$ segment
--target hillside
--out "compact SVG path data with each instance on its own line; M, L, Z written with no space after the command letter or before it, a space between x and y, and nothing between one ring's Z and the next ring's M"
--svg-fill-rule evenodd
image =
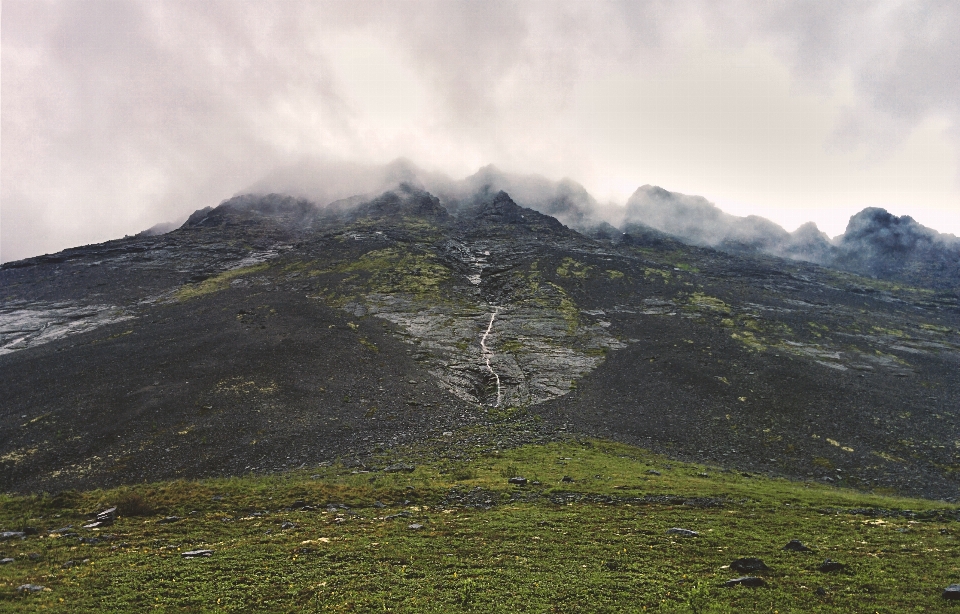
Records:
M546 215L518 206L505 192L480 191L450 211L431 193L406 185L377 196L341 200L324 207L286 195L242 196L197 213L180 229L163 235L133 237L3 265L0 445L0 488L15 492L115 486L157 480L276 472L340 459L358 465L378 453L436 438L446 442L453 457L466 441L482 440L489 449L554 439L566 433L620 440L683 459L873 490L953 500L957 492L960 308L956 292L903 286L789 260L688 246L650 230L590 239ZM504 435L497 424L526 423L525 432Z

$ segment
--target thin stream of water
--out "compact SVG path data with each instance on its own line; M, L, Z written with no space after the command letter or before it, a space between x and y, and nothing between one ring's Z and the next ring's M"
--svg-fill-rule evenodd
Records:
M499 311L499 306L491 314L488 326L480 342L482 353L487 368L494 377L496 381L497 391L497 399L494 408L500 405L502 397L500 379L498 375L493 369L490 363L493 353L486 345L486 340L492 329L495 318Z

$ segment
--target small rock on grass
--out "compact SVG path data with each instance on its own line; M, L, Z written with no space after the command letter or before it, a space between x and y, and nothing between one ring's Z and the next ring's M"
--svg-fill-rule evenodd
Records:
M0 533L0 540L4 540L17 538L21 538L25 537L25 533L21 531L4 531Z
M800 540L792 539L784 546L784 550L800 552L808 552L812 551L810 548L803 544Z
M16 559L10 558L6 558L0 559L0 565L4 565L14 563Z
M415 471L416 466L403 463L395 463L397 464L389 465L382 470L387 473L409 473Z
M283 530L296 528L296 526L293 522L287 521L286 521L281 524L281 529Z
M523 477L516 476L508 479L508 483L522 486L527 484L527 479Z
M181 555L184 558L192 558L207 557L211 557L214 550L204 549L182 552Z
M750 576L744 576L738 578L732 579L724 583L725 588L726 587L744 586L749 587L761 587L766 586L766 582L762 578Z
M415 523L408 525L408 529L413 530L419 530L423 528L423 525L418 523Z
M761 559L753 557L748 557L746 558L741 558L734 561L730 564L730 568L736 571L744 573L752 573L762 571L768 571L769 568Z
M168 516L156 521L160 524L168 524L177 522L183 519L182 517L176 516Z
M17 587L17 592L26 592L28 593L39 592L47 590L45 586L33 584L24 584Z
M695 531L683 528L673 527L666 531L667 534L672 534L681 536L686 537L695 537L699 536L699 533Z
M847 565L830 559L826 559L825 561L818 566L818 571L823 572L828 572L843 571L847 569Z
M944 589L941 595L944 599L953 600L960 600L960 584L952 584Z

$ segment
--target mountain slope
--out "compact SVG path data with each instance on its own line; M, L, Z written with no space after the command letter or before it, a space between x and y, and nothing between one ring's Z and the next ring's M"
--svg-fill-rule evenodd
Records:
M5 265L0 270L4 296L0 307L1 487L8 490L60 489L166 478L272 471L340 458L361 461L378 450L428 441L446 442L454 456L463 441L485 441L492 449L564 431L619 439L689 459L937 497L955 497L956 449L960 310L956 293L900 287L799 262L692 247L639 225L615 239L589 239L553 218L516 204L507 193L480 190L450 213L438 198L408 182L376 197L344 199L325 207L287 195L241 196L194 215L181 229L163 235L136 237Z

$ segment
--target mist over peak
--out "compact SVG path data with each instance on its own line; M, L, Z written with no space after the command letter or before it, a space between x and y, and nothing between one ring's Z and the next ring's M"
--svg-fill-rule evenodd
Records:
M223 204L232 209L256 206L261 215L279 216L276 220L289 228L335 223L363 217L372 219L411 216L428 218L435 222L479 224L502 231L507 225L549 234L564 226L592 238L666 246L674 241L741 254L763 254L804 261L877 277L935 287L960 284L960 241L954 235L943 234L922 225L909 216L898 217L881 208L867 208L851 217L844 234L832 239L811 220L790 233L773 221L757 215L739 216L729 214L702 196L682 194L651 184L640 185L623 206L600 202L582 185L569 177L555 180L536 174L511 173L489 164L460 179L421 167L405 157L383 164L308 159L277 169ZM207 208L192 215L189 224L214 223ZM156 234L170 229L159 225L144 233Z
M729 249L755 251L771 251L781 245L789 242L790 236L782 227L764 218L757 216L738 217L726 213L702 196L692 196L668 191L658 186L644 185L637 189L626 203L625 222L640 222L663 232L679 237L691 244L712 247L725 247Z

